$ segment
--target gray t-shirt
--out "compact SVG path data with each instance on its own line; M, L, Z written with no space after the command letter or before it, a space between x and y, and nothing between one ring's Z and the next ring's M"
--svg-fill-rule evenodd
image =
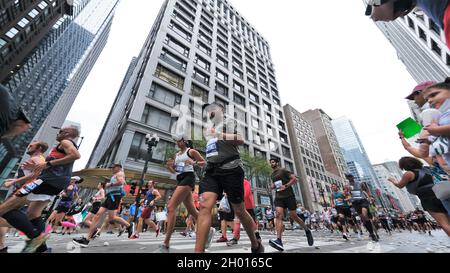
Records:
M212 138L208 140L206 148L206 158L208 163L220 163L230 158L235 156L239 156L239 152L238 147L232 140L221 140L216 137L212 137ZM222 123L212 127L216 128L216 132L220 132L237 134L236 123L232 120L227 120L225 128ZM242 163L241 159L236 159L223 165L219 168L226 169L231 169L240 166L242 167Z

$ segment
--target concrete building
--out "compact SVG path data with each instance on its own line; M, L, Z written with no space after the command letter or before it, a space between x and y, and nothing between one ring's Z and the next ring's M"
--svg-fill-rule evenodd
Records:
M269 44L255 28L226 1L214 0L199 2L192 0L167 0L163 5L137 60L129 80L125 80L117 100L120 105L113 108L109 116L116 117L118 111L124 112L122 119L109 118L103 129L104 132L115 132L110 141L99 139L88 165L89 168L106 166L113 162L123 162L126 169L137 171L142 171L146 152L145 135L149 133L157 133L161 139L151 158L148 172L161 177L170 178L169 174L163 166L167 152L174 149L171 131L179 125L195 138L201 138L202 130L202 104L215 101L225 106L227 116L235 119L239 131L245 138L245 144L241 149L267 160L273 157L279 158L283 166L295 172L285 119L282 110ZM267 181L254 178L253 185L256 204L265 204L270 196L266 186ZM301 202L300 190L295 188L296 198Z

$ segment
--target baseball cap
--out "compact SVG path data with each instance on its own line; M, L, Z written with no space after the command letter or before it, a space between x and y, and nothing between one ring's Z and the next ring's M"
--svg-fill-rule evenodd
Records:
M420 93L427 88L436 84L436 82L434 81L426 81L419 84L413 89L412 93L405 98L406 99L410 100L414 100L414 97L418 94Z
M74 181L78 184L84 181L84 179L78 176L74 176L70 178L72 179L70 180L76 180Z
M114 163L109 167L112 168L117 167L117 166L122 168L122 165L119 163Z

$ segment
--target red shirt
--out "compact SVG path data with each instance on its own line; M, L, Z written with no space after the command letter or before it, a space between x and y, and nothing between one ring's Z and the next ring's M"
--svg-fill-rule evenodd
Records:
M192 193L193 201L194 201L194 205L198 210L200 207L199 197L198 195L194 190Z
M251 189L251 185L249 181L245 179L244 180L244 200L245 208L248 209L254 209L255 207L254 203L253 194Z

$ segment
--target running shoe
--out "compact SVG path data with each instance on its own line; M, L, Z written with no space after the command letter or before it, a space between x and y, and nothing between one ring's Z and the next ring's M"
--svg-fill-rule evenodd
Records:
M217 240L215 241L218 243L228 242L227 238L226 238L222 236Z
M370 236L372 240L372 241L377 242L378 242L378 240L375 234L371 234Z
M306 229L305 234L307 238L308 244L309 246L313 246L314 242L313 236L312 235L311 230L307 230Z
M130 237L128 238L134 240L135 239L139 239L139 235L133 235Z
M255 234L257 241L262 242L262 240L260 236L259 232L255 232Z
M129 226L127 227L128 237L129 238L133 235L134 231L134 222L131 222Z
M211 243L215 233L215 229L211 227L208 234L207 240L205 244L205 249L208 249L211 245Z
M238 240L234 238L232 239L231 240L227 242L227 246L230 246L238 244Z
M183 231L184 232L180 232L181 235L185 237L187 236L187 233Z
M5 248L0 249L0 253L8 253L8 247L3 247Z
M251 248L251 253L264 253L264 247L261 242L258 242L259 245L258 248L255 249Z
M94 232L91 237L91 239L94 239L100 236L100 233L101 229L97 228Z
M75 245L85 248L87 248L89 243L89 239L88 241L85 237L82 237L78 239L73 239L72 241Z
M342 237L346 240L348 241L349 239L346 233L345 234L344 232Z
M29 240L26 241L26 244L23 250L22 249L22 253L35 253L38 247L42 245L50 236L51 235L47 234L44 233L33 239Z
M169 253L169 247L163 244L162 243L159 247L159 252L162 253Z
M119 237L124 233L125 229L126 228L121 228L120 227L119 232L117 237Z
M111 235L115 233L112 231L108 231L107 234L111 234Z
M269 245L278 250L279 251L284 251L284 249L282 241L279 239L273 240L275 239L271 239L270 241L269 239Z

